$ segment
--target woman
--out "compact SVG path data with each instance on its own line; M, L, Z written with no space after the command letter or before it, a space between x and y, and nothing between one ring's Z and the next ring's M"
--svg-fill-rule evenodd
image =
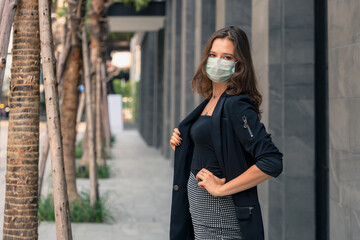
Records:
M272 142L271 138L260 121L260 113L261 95L258 90L252 62L248 40L246 34L239 28L231 26L216 31L210 38L206 44L200 65L192 81L192 87L206 99L182 121L174 131L169 144L175 150L174 173L174 182L171 215L170 240L198 239L208 240L213 239L264 239L263 225L256 185L272 177L277 177L282 171L282 155Z

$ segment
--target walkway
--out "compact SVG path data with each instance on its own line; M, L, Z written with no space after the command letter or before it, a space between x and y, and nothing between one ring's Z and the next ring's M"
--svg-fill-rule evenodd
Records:
M111 167L111 177L108 179L99 179L100 196L108 195L107 205L111 209L115 222L103 224L83 223L72 223L73 240L97 240L101 239L108 240L164 240L169 239L169 220L172 182L172 169L168 161L161 156L158 150L147 146L140 136L137 130L127 130L120 133L116 134L116 141L112 151L112 159L108 160L108 163ZM55 240L55 223L41 222L39 229L39 240ZM77 181L79 191L88 191L89 187L89 180L79 179ZM51 187L50 181L47 187ZM49 165L46 170L50 170Z

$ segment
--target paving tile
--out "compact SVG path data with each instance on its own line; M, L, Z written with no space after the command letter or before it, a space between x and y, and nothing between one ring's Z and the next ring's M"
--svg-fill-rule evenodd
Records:
M111 167L111 179L99 179L100 191L100 196L107 196L107 205L111 211L116 222L110 223L99 224L91 223L72 223L73 240L93 240L103 239L116 240L120 239L129 240L163 240L168 239L169 233L172 169L170 162L163 157L158 150L148 147L142 139L137 131L132 129L121 132L116 134L116 142L112 150L112 159L108 160L108 163ZM48 222L41 222L39 229L39 240L55 240L55 224ZM89 180L78 179L77 183L79 191L88 191L89 187ZM47 188L51 188L51 184L45 184Z

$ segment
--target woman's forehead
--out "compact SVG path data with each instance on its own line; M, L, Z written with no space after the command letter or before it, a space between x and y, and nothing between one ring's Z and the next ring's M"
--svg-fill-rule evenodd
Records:
M228 39L224 38L218 38L214 40L212 46L210 50L211 51L218 53L225 53L234 54L234 45L232 41Z

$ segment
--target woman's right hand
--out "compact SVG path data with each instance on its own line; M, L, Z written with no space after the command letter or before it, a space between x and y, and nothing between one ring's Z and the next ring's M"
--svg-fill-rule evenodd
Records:
M176 146L180 146L182 142L182 138L180 137L180 133L178 129L179 128L175 128L172 136L170 140L170 145L174 151Z

